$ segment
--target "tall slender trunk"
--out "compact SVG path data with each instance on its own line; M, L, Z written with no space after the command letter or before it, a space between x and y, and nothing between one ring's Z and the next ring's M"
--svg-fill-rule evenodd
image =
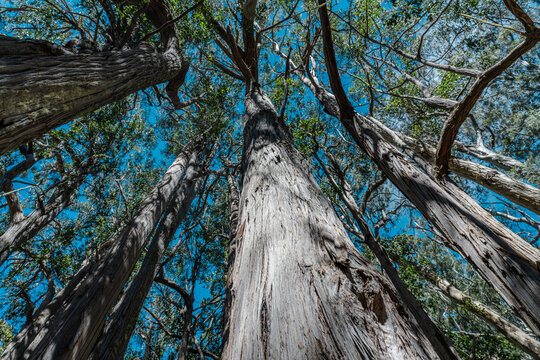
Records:
M36 209L20 220L12 223L4 233L0 237L0 266L4 263L17 246L34 237L53 220L66 208L70 205L78 189L88 174L87 169L79 169L74 180L65 184L59 184L57 190L55 190L50 199L46 204L37 206Z
M442 291L444 295L461 305L465 305L467 309L491 325L504 336L518 347L532 356L536 359L540 359L540 342L533 337L522 330L485 305L475 300L456 288L449 282L436 274L421 266L402 259L397 259L396 262L405 266L411 266Z
M156 276L160 268L160 262L164 253L173 237L176 230L183 220L197 192L201 181L195 177L198 175L195 168L198 155L194 152L182 184L176 193L150 244L142 265L119 301L114 308L96 346L92 351L89 359L102 360L113 360L123 358L144 302Z
M84 279L79 279L73 290L66 294L60 303L52 301L50 306L56 311L50 311L48 306L30 325L22 330L4 352L2 359L38 359L42 360L73 359L86 359L95 345L107 317L114 305L141 254L148 239L180 184L190 157L188 153L182 153L172 164L157 185L145 199L132 219L114 240L112 246L102 259L95 265ZM71 287L70 283L65 287Z
M246 95L245 106L244 150L242 162L242 184L236 254L229 281L231 300L228 321L228 335L225 340L222 359L438 359L436 354L410 312L402 305L395 289L379 272L360 255L348 237L338 217L310 173L308 164L293 146L284 124L278 117L269 99L259 88L255 87Z
M174 47L162 53L141 49L77 54L33 55L28 54L0 56L0 143L0 155L38 137L55 128L111 102L121 99L132 93L170 80L187 71L187 63ZM9 48L24 41L0 36L0 45Z

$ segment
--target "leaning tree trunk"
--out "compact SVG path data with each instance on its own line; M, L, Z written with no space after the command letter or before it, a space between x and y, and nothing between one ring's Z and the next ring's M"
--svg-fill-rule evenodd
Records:
M49 360L86 359L97 341L103 326L108 316L139 258L149 237L154 230L167 205L171 200L183 177L190 155L183 153L174 161L158 184L143 201L131 222L127 224L114 240L111 248L104 256L88 273L84 279L76 279L77 285L67 284L66 288L74 287L69 293L61 292L63 298L60 302L53 300L50 305L34 317L33 322L22 330L4 352L2 359L32 359Z
M537 298L540 291L540 252L498 221L449 179L443 179L435 177L433 166L412 152L411 156L423 165L424 171L407 159L403 153L390 143L376 130L370 119L355 113L350 117L342 117L335 97L321 86L317 79L310 73L311 79L299 71L295 71L303 83L311 89L321 104L329 114L339 119L361 150L366 153L399 190L411 201L427 220L442 233L447 246L460 253L475 269L503 298L511 307L515 313L523 319L536 334L540 334L540 303Z
M244 150L242 162L243 177L235 259L228 281L231 297L222 359L439 359L428 340L408 310L402 305L395 289L368 261L361 257L348 237L338 217L310 173L308 164L293 146L284 124L278 117L268 97L257 87L246 95L245 107Z
M198 154L193 154L183 182L173 199L152 240L149 246L143 262L137 273L113 310L102 333L89 358L96 360L114 360L123 358L141 310L148 293L160 268L160 262L164 253L173 237L178 227L184 219L197 192L201 181L195 169Z
M447 245L462 254L481 276L494 287L513 309L531 328L536 334L540 336L540 303L537 298L540 293L540 251L522 239L499 222L449 179L437 176L431 165L421 159L415 159L423 168L425 173L411 163L402 153L370 127L369 120L356 112L347 97L342 85L333 47L330 23L324 0L319 0L319 11L321 22L325 61L330 83L335 97L313 82L308 80L309 86L315 88L315 95L331 114L339 118L343 125L357 144L392 182L443 235Z
M0 154L13 149L45 133L78 117L147 87L169 81L180 76L187 71L187 63L176 48L172 48L162 53L157 52L152 49L137 49L90 53L71 54L61 47L41 42L42 48L36 49L35 41L17 39L0 36L0 128Z
M86 168L80 168L75 175L73 180L64 184L61 183L57 185L58 189L55 190L50 199L46 204L39 205L30 213L19 221L13 222L0 237L0 267L4 263L17 247L35 236L52 221L66 208L70 205L76 192L85 179L89 172Z

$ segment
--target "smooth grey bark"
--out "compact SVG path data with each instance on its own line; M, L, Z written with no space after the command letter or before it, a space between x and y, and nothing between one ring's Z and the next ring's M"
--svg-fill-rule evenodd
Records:
M0 237L0 266L2 265L17 246L34 237L53 220L66 208L70 205L78 189L88 174L87 166L85 165L77 170L78 174L75 175L75 179L58 184L56 189L46 204L38 205L31 213L15 222L12 222L5 232Z
M361 257L348 237L341 222L310 172L308 164L293 146L287 130L267 96L256 85L247 95L245 100L244 151L242 161L242 187L239 205L239 218L234 261L229 281L231 300L222 359L437 359L438 357L413 317L403 305L394 287L368 261Z
M182 222L200 186L201 181L196 170L197 158L198 153L193 153L182 183L176 192L150 243L142 264L137 273L114 308L97 343L88 359L102 360L111 359L120 359L124 357L130 339L135 328L138 317L151 286L160 269L160 262L178 227Z
M180 184L190 157L188 153L182 153L176 159L153 190L148 194L131 220L112 241L112 246L96 265L86 264L89 268L77 279L77 283L68 282L69 291L61 290L61 300L52 302L41 314L37 314L35 321L21 331L3 353L2 359L38 359L42 360L71 359L86 359L94 346L109 314L157 224Z
M540 303L537 298L540 291L540 252L504 226L451 181L434 175L433 167L415 154L410 154L427 172L423 171L407 159L403 153L386 140L372 128L369 119L356 113L352 118L340 118L340 111L335 97L321 86L312 73L310 79L300 72L296 72L305 84L310 88L329 114L340 119L344 126L361 150L366 153L390 180L443 235L448 246L461 254L487 282L491 284L515 312L519 316L527 323L536 334L540 334Z
M34 50L35 42L4 37L0 37L0 49L18 49L27 41L29 50L21 55L11 54L0 54L0 138L0 155L42 135L50 130L73 120L78 117L147 87L169 81L186 72L188 64L177 49L173 47L161 53L150 49L134 49L103 52L72 54L68 52L64 54L52 51L48 55L38 51L33 55L27 54Z

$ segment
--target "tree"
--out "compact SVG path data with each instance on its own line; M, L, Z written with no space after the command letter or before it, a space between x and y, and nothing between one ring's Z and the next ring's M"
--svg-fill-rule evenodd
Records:
M95 44L80 41L72 45L71 51L64 47L42 40L22 40L5 36L0 37L0 53L3 78L0 88L1 105L4 110L1 117L2 126L0 134L0 153L16 148L59 126L115 100L122 99L128 95L153 85L169 81L167 92L173 99L177 99L176 91L183 82L189 65L181 53L175 27L168 26L161 29L163 49L160 53L151 48L139 48L116 51L96 51ZM152 1L142 7L148 17L157 24L158 28L172 20L164 2L160 1ZM138 21L135 16L126 34L117 34L129 38ZM116 46L121 48L128 39L122 39ZM29 91L29 81L32 81L33 90Z
M6 201L0 257L6 269L1 278L8 295L6 317L3 358L57 359L176 358L386 358L451 359L492 356L488 348L505 347L493 356L518 358L525 353L537 358L540 311L538 306L540 253L532 240L539 237L537 171L530 163L535 144L532 126L518 146L502 146L508 138L492 131L500 106L481 94L495 95L511 81L505 73L522 71L520 81L533 89L536 79L516 63L534 49L540 35L528 6L508 0L499 12L491 4L383 1L353 2L333 7L325 1L180 2L159 0L114 2L86 0L71 4L48 1L4 8L19 25L38 24L33 30L17 29L0 39L0 52L8 75L3 88L6 119L0 138L6 171L0 180ZM432 246L427 263L399 247L439 241L453 252ZM18 195L27 174L36 174L46 194ZM493 26L474 41L458 27L471 20ZM438 295L430 281L461 306L451 314L432 300ZM46 84L33 93L19 72L21 64L33 80L43 73ZM158 182L159 170L142 169L143 158L153 168L156 156L173 163ZM518 95L501 90L524 115L536 110ZM471 297L450 287L444 278L463 288L462 278L471 278ZM51 83L47 64L57 64L68 70ZM494 197L486 188L514 204L486 206ZM124 122L146 116L147 124L132 130ZM79 33L71 42L56 27ZM405 235L417 227L426 237ZM518 236L528 226L538 234ZM480 339L479 331L490 334L489 340ZM49 130L75 120L65 129ZM492 133L489 149L483 138ZM103 109L117 109L100 118ZM35 200L35 211L24 211ZM81 127L90 131L79 138Z

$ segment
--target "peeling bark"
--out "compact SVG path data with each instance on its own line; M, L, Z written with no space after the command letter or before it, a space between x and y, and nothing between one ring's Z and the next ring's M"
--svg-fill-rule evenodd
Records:
M164 253L173 237L176 230L183 220L197 192L201 182L195 169L197 158L197 153L193 153L183 181L176 193L163 219L160 223L146 253L143 263L132 281L113 310L102 333L89 358L94 360L119 359L124 357L129 341L136 326L137 319L147 295L160 268L160 262Z
M162 53L146 49L138 49L82 54L26 55L12 55L0 57L0 107L2 111L0 115L0 155L40 136L53 129L102 106L125 97L132 93L154 85L169 81L187 72L187 63L174 47ZM13 46L13 41L0 38L0 49L4 47L9 48Z
M415 318L418 324L430 342L440 359L454 360L459 358L451 343L447 337L442 333L424 310L421 304L409 290L406 285L401 279L390 258L383 246L381 246L379 238L373 233L364 217L364 213L369 195L373 192L375 187L382 184L387 179L384 177L377 183L369 187L364 194L361 207L358 206L355 200L350 187L345 178L345 174L340 168L333 158L329 158L332 165L338 176L341 186L337 182L327 168L323 161L315 154L325 173L333 185L340 193L342 199L349 210L362 233L361 235L356 229L352 229L355 235L363 238L364 242L376 257L382 269L394 286L400 296L401 300Z
M269 99L259 88L253 87L246 96L245 105L244 151L242 162L242 187L235 259L228 283L231 295L231 303L228 321L228 335L225 340L222 359L437 359L438 357L413 317L401 303L395 288L370 264L361 256L347 236L342 224L311 174L307 163L292 145L288 131L280 120Z

